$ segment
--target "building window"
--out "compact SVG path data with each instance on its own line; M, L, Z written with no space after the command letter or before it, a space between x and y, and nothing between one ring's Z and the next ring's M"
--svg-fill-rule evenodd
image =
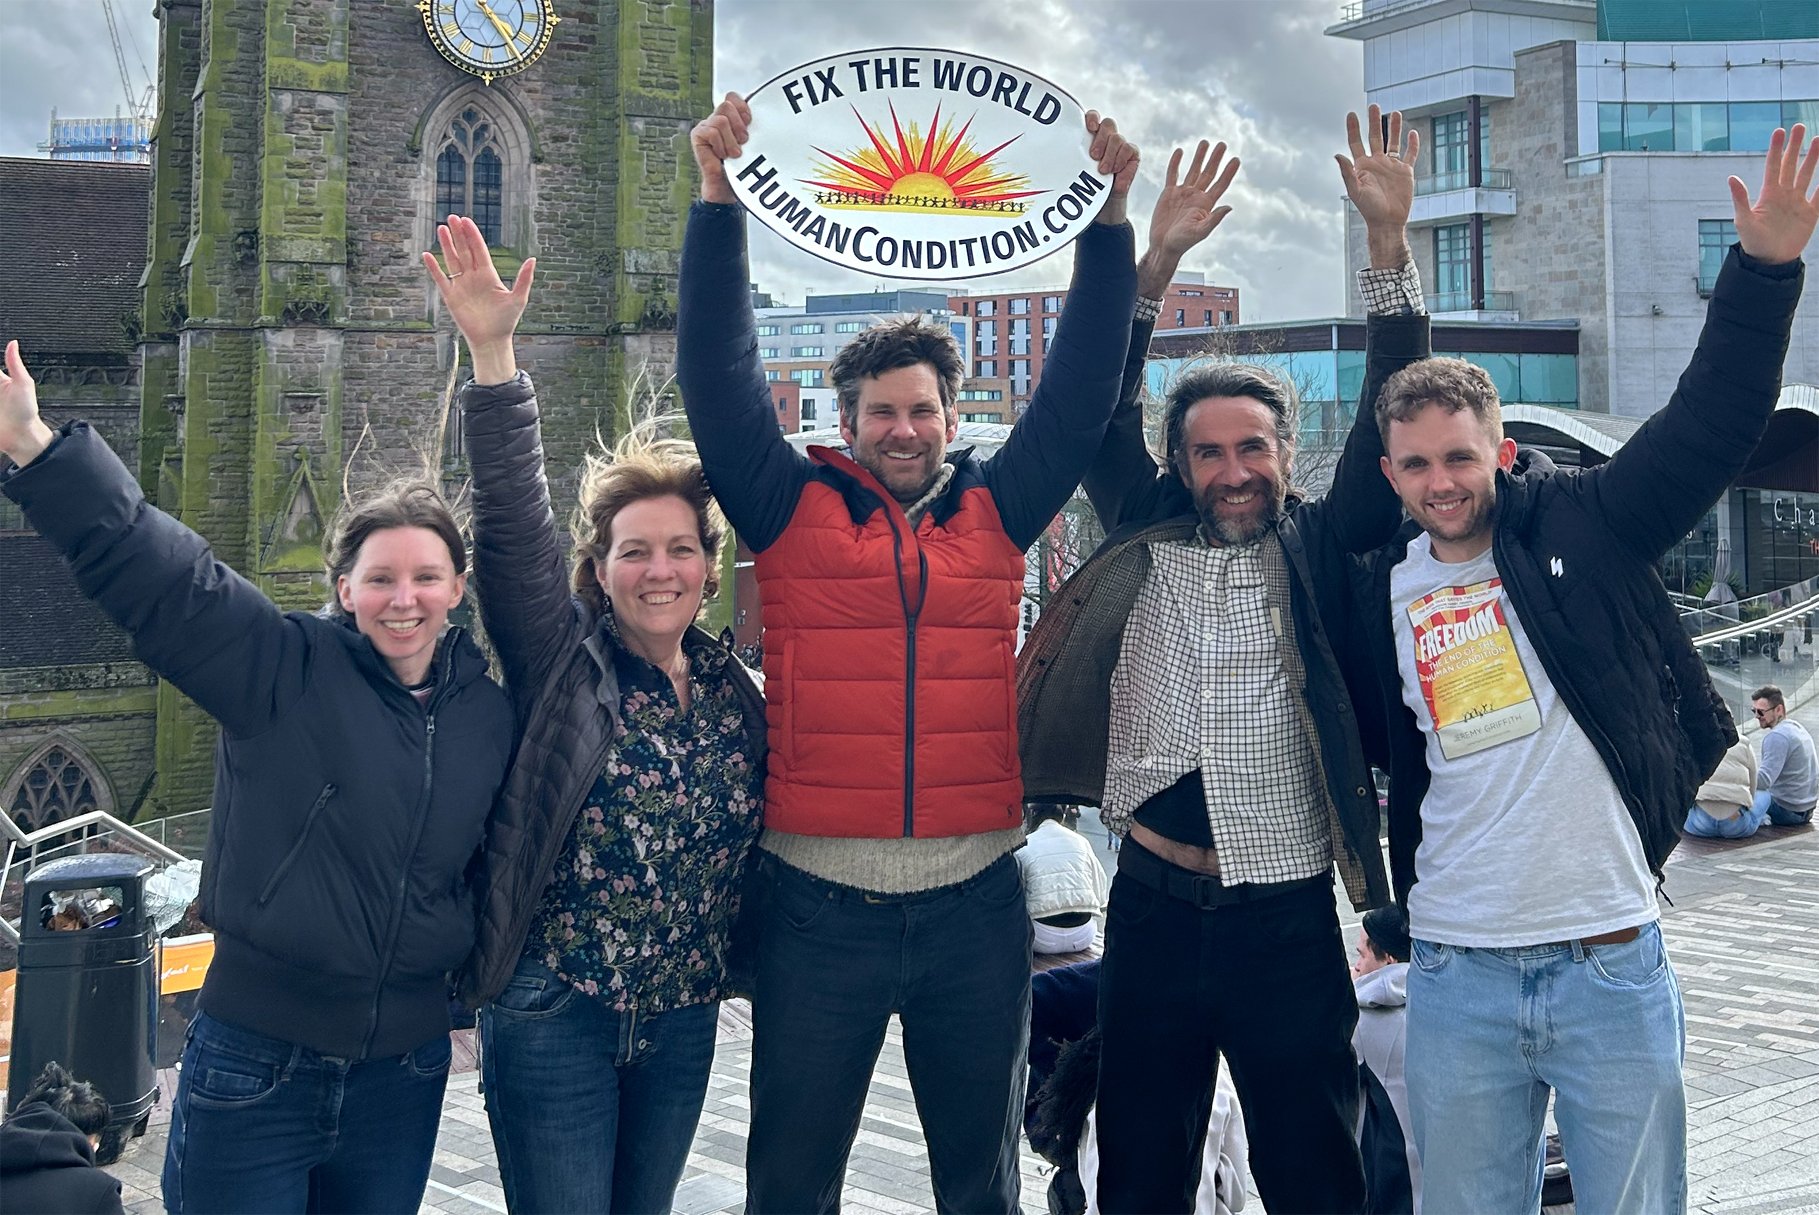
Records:
M781 380L781 372L777 369L766 369L765 374L766 381L773 382Z
M976 315L980 317L989 317L995 315L995 301L988 299L977 301Z
M787 397L776 397L776 409L780 412L786 411L787 407Z
M1214 311L1209 309L1204 311L1202 324L1206 327L1212 327L1214 323Z
M1717 278L1731 245L1738 239L1733 219L1699 220L1698 227L1699 252L1698 293L1701 297L1709 297L1714 289Z
M503 246L503 162L494 125L477 108L465 108L445 132L436 161L436 204L438 217L455 214L471 216L490 246Z
M756 334L761 337L766 336L777 336L780 331L780 327L775 324L759 324L756 328Z
M791 325L790 330L790 335L816 335L824 333L823 323L815 323L802 323Z
M1219 323L1222 325L1228 325L1234 323L1235 317L1233 312L1229 310L1221 310L1219 314Z
M835 325L835 333L855 333L862 332L866 327L865 322L854 321L849 322L840 322Z
M819 358L824 356L824 348L820 346L796 346L791 348L791 357L796 359L809 358Z
M1728 107L1722 103L1687 103L1674 106L1674 148L1681 151L1725 151L1730 149Z
M1061 311L1063 303L1063 296L1050 295L1043 298L1042 304L1044 312L1057 313Z
M997 377L997 364L995 360L986 360L978 363L978 377L989 379Z
M793 371L790 378L798 384L804 387L824 387L824 369L815 369L805 369Z
M1009 302L1009 312L1013 315L1028 315L1031 310L1031 301L1029 297L1013 297Z
M805 397L802 402L800 418L803 421L813 421L817 419L817 407L814 400Z
M1729 107L1730 151L1766 151L1774 131L1781 123L1783 105L1777 101L1761 102L1731 103Z
M1438 226L1434 230L1435 254L1435 290L1438 297L1437 311L1460 311L1470 307L1471 240L1469 224Z
M775 347L760 347L759 352L761 359L775 359L779 357L779 348Z
M1186 323L1186 310L1182 308L1175 309L1175 327L1185 327Z
M962 401L1000 401L1003 395L1002 390L996 389L963 389L958 395L958 399Z
M1013 359L1010 364L1011 370L1012 391L1015 396L1028 396L1030 389L1030 361L1026 359Z
M29 832L100 808L95 778L72 752L64 747L53 745L27 770L7 809L16 824L24 831Z

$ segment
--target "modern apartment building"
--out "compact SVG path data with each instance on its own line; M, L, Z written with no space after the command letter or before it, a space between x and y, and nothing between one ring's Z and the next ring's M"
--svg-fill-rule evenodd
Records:
M1727 179L1735 174L1756 191L1772 130L1799 122L1819 134L1819 4L1808 0L1358 0L1327 33L1362 43L1367 99L1413 118L1424 139L1410 241L1437 319L1576 322L1579 333L1575 398L1518 408L1525 442L1544 429L1590 463L1605 458L1647 417L1666 404L1697 340L1713 281L1735 236ZM1710 574L1720 542L1729 548L1748 591L1774 589L1819 574L1819 373L1819 293L1809 289L1795 318L1781 406L1755 463L1704 524L1665 562L1670 585ZM1363 257L1363 223L1347 208L1348 265ZM1362 302L1348 282L1348 313L1362 315ZM1561 408L1585 411L1583 422L1554 412ZM1819 237L1805 259L1819 261Z
M1011 417L1020 416L1040 378L1044 358L1053 340L1065 297L1065 288L1046 288L1034 291L993 293L959 292L948 297L952 313L972 320L974 336L974 374L983 379L1003 377L1009 381ZM1156 323L1157 332L1188 328L1214 328L1239 324L1239 289L1206 284L1202 274L1185 273L1169 287Z
M1499 321L1573 319L1581 325L1578 408L1642 419L1665 403L1697 337L1712 280L1734 235L1726 179L1737 174L1755 187L1771 131L1799 120L1819 131L1819 5L1734 0L1359 0L1328 33L1363 43L1367 100L1414 118L1424 142L1410 235L1436 316ZM1797 322L1786 376L1790 382L1819 383L1819 303L1808 297ZM1347 207L1348 265L1363 255L1363 223ZM1348 286L1348 313L1363 313L1355 286Z

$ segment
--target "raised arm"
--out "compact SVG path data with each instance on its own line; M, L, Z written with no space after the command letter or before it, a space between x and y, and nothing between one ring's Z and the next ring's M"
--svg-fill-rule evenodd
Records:
M751 110L737 94L729 94L712 115L693 129L690 141L701 173L701 201L690 210L681 264L677 329L677 379L693 436L709 482L732 527L754 553L769 547L786 527L808 475L809 462L783 439L758 349L750 297L745 215L727 179L726 161L740 157L749 134Z
M1743 468L1760 441L1776 402L1794 314L1802 288L1802 255L1819 221L1819 190L1812 189L1819 162L1819 139L1800 156L1807 129L1796 123L1791 133L1778 129L1771 138L1760 191L1754 202L1740 179L1729 178L1739 240L1722 267L1696 349L1667 405L1651 417L1606 463L1579 478L1578 491L1588 495L1588 505L1638 554L1652 561L1693 528Z
M472 473L474 563L481 616L515 698L534 692L568 640L574 613L559 534L546 480L537 403L528 377L518 371L513 338L534 286L536 259L527 259L509 289L500 278L483 235L471 218L451 216L437 230L444 266L430 253L423 254L424 266L468 347L474 375L458 394Z
M1205 240L1232 210L1220 202L1241 167L1237 156L1225 161L1226 144L1201 140L1184 175L1181 170L1184 153L1179 147L1172 153L1163 188L1151 216L1148 248L1138 264L1137 303L1133 316L1120 399L1096 455L1082 481L1103 528L1109 533L1129 520L1192 510L1192 501L1174 470L1160 468L1147 446L1143 429L1144 368L1157 311L1187 252Z
M214 558L203 538L146 502L135 479L94 431L79 421L54 432L39 417L34 384L15 342L8 343L0 379L0 451L12 464L0 469L0 488L21 507L34 528L64 556L81 591L133 638L136 655L234 734L258 734L301 690L309 643L300 624L288 620L258 588Z
M1401 112L1391 112L1385 121L1379 107L1371 105L1362 131L1357 113L1348 113L1346 127L1350 156L1335 155L1346 193L1365 222L1370 265L1358 272L1368 311L1366 372L1354 421L1334 473L1331 489L1319 507L1328 520L1343 551L1364 554L1388 542L1402 518L1401 506L1393 488L1379 470L1383 448L1374 408L1384 382L1399 369L1430 354L1429 324L1407 241L1406 227L1414 195L1414 168L1420 152L1419 132L1410 127L1405 134Z

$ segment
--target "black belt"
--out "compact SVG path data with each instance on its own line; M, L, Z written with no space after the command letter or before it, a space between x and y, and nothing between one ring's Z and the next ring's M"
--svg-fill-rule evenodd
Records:
M1331 888L1331 874L1280 882L1224 884L1219 876L1194 873L1169 863L1128 839L1119 852L1118 874L1203 910L1240 903L1256 902L1317 888Z

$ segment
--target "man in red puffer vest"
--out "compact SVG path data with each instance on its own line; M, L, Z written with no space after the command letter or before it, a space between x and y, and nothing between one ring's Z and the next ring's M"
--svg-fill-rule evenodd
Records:
M1120 388L1134 298L1133 238L1123 214L1138 155L1109 122L1087 116L1093 156L1114 181L1099 220L1080 238L1075 277L1039 389L999 455L949 454L965 360L947 329L905 319L876 326L843 348L831 369L850 457L821 447L801 456L781 436L759 356L747 285L746 221L726 174L746 142L750 110L732 95L692 133L703 193L690 215L681 271L677 377L706 472L729 519L755 557L762 602L770 748L763 839L765 904L757 965L747 1211L837 1211L845 1167L890 1015L901 1017L907 1068L927 1137L937 1209L1008 1213L1018 1210L1018 1136L1029 1016L1030 928L1012 852L1023 841L1013 673L1024 552L1071 494L1097 447Z

